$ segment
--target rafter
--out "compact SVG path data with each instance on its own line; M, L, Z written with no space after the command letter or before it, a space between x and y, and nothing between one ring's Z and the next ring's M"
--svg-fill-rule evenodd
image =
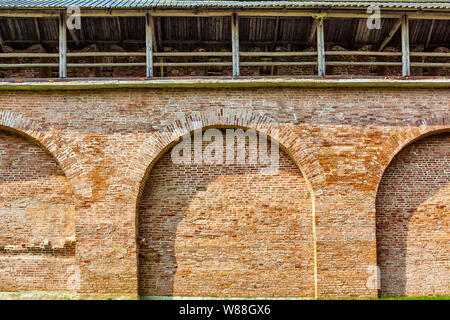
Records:
M425 47L426 48L430 47L429 46L429 44L431 40L432 35L436 20L432 20L430 28L428 33L426 42Z
M278 33L280 21L280 17L277 17L276 19L276 23L274 33L274 38L273 42L272 51L274 51L275 50L278 39Z
M34 20L35 31L37 36L37 39L39 43L41 42L41 38L39 24L37 18L32 19Z
M402 25L402 21L399 19L395 24L389 33L383 41L378 50L380 52L384 50L384 49L389 43L393 37Z
M313 44L315 38L316 38L318 22L318 19L314 19L308 39L308 43L311 44Z

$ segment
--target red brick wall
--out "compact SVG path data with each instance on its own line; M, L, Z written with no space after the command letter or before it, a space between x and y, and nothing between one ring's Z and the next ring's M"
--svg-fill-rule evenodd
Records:
M396 156L385 172L382 179L377 197L377 242L378 262L381 270L381 293L392 296L399 295L444 295L449 293L450 281L448 274L449 266L450 233L449 227L450 199L450 133L444 133L421 139L408 146Z
M75 260L75 220L74 213L75 209L72 194L72 190L63 172L55 160L40 147L33 142L17 134L5 131L0 131L0 291L47 290L72 290L71 285L67 280L73 275Z
M177 132L185 133L195 127L195 123L202 125L245 125L263 130L271 125L263 117L274 119L283 134L280 138L293 163L297 164L313 197L316 231L317 263L317 294L321 297L377 296L377 291L366 284L370 276L370 268L377 265L376 214L375 202L378 185L391 160L406 144L425 133L450 128L448 116L450 101L449 89L354 88L307 89L297 88L268 88L218 89L125 89L34 92L30 91L3 91L0 96L0 124L21 130L34 137L49 149L58 160L73 191L75 202L76 263L80 273L80 287L76 290L82 294L111 294L136 295L138 290L137 245L137 200L141 184L152 188L152 180L158 181L153 172L147 180L145 176L147 167L154 165L161 154L165 153L177 139ZM12 272L3 272L5 284L15 280ZM183 294L183 286L175 282L175 293ZM184 228L189 219L177 225ZM57 290L49 284L46 290ZM290 276L298 271L286 272Z
M280 157L279 168L272 174L261 172L263 165L239 163L210 165L202 164L180 165L174 164L169 150L153 168L148 179L139 208L139 238L143 240L140 248L139 293L144 296L172 296L247 297L314 297L314 261L312 226L312 209L311 196L302 173L283 151ZM257 155L259 150L247 142L245 151ZM194 152L192 143L191 150L193 160ZM203 143L203 152L208 144Z

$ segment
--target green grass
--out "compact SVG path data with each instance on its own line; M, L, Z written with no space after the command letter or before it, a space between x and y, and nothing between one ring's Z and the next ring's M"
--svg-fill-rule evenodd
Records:
M333 300L383 300L450 300L450 296L409 296L395 297L381 296L383 297L375 298L354 298L334 299L330 299Z
M450 300L450 296L420 296L416 297L383 297L376 299L379 300Z

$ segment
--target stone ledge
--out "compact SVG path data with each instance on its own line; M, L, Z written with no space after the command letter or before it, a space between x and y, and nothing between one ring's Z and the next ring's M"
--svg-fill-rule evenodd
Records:
M20 79L0 80L0 90L75 90L98 89L129 88L233 88L256 87L293 87L316 88L359 88L363 87L414 88L450 88L450 77L414 77L410 78L398 77L330 77L321 78L315 77L246 77L234 78L230 77L214 78L209 77L181 78L165 78L149 79L143 78L117 79L95 79L91 78L81 79Z

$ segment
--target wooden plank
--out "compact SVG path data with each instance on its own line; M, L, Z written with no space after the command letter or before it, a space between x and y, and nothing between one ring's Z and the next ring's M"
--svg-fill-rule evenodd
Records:
M291 51L293 52L242 52L241 51L240 56L254 57L260 57L260 56L264 57L271 56L283 57L290 56L313 56L317 55L317 52L315 51L295 52Z
M431 23L431 25L428 33L426 42L425 47L426 48L430 47L429 46L429 44L431 40L432 35L436 20L433 19Z
M66 16L63 12L59 17L59 77L62 78L66 78L67 76L67 65L66 58L67 44L66 23Z
M153 64L155 65L153 66L164 67L191 67L210 66L232 66L232 62L186 62L178 63L158 62Z
M151 25L152 35L153 49L153 53L157 52L158 51L158 47L159 41L157 41L156 33L156 29L155 24L156 26L155 18L152 17L151 21L152 27Z
M68 57L121 57L142 56L146 56L146 52L70 52L65 55ZM152 57L188 57L215 56L230 57L232 56L232 52L154 52ZM256 57L273 56L279 57L296 56L316 56L318 51L302 51L300 52L240 52L240 56ZM358 56L401 56L402 52L388 52L366 51L326 51L324 55L339 56L355 55ZM0 53L0 58L46 58L59 57L58 53L19 53ZM410 56L444 57L450 57L450 53L442 52L412 52Z
M142 56L146 56L146 52L70 52L72 53L67 53L67 57L123 57Z
M186 17L211 17L230 16L234 13L233 12L232 10L160 10L156 9L150 11L153 16L168 16L175 17L179 16Z
M400 56L403 54L400 52L388 52L368 51L326 51L325 53L326 55L341 56L355 55L356 56Z
M176 63L168 63L160 62L153 65L158 67L162 66L167 67L192 67L215 66L231 66L233 62L200 62L192 63L188 62ZM147 65L144 63L68 63L67 66L71 68L76 67L143 67ZM335 61L329 61L326 65L335 66L401 66L402 62L357 62ZM317 65L317 62L242 62L241 66L310 66ZM40 67L55 67L59 65L56 63L27 63L25 64L22 63L18 64L0 64L0 68L17 68ZM450 67L450 63L411 63L411 66L416 67Z
M431 57L450 57L450 53L448 52L412 52L411 51L410 56L414 56Z
M74 42L77 47L80 46L81 42L79 38L76 33L75 29L68 29L71 36Z
M162 52L163 48L162 31L162 24L161 17L157 17L158 26L157 41L156 43L160 46Z
M272 51L274 51L276 48L277 43L278 39L279 28L280 22L280 17L277 17L276 22L276 24L274 30L274 38L272 47Z
M20 53L0 53L0 58L46 58L59 57L59 53L22 53L18 52Z
M76 67L142 67L146 66L146 63L142 62L138 63L116 63L113 62L109 63L70 63L66 65L71 68Z
M240 70L239 61L240 58L239 53L239 19L238 14L234 13L231 18L232 32L232 56L233 72L233 76L237 78L240 74Z
M234 11L238 12L240 16L257 16L304 17L310 17L314 15L325 13L328 18L367 18L371 15L364 10L357 10L353 9L343 10L330 10L326 11L314 10L304 10L294 9L276 10L270 9L264 10L258 9L220 10L213 10L209 9L201 10L151 10L150 12L154 17L159 16L207 16L231 16ZM407 12L411 19L425 19L450 20L450 15L447 10L440 9L434 11L430 10L425 12L417 10L386 10L382 12L383 18L399 18ZM132 16L137 17L146 15L146 11L141 9L83 9L80 14L85 17L122 16ZM59 17L60 10L48 9L7 9L5 10L0 10L0 17Z
M4 46L5 44L5 43L1 34L0 32L0 48Z
M308 39L308 43L312 44L313 43L315 36L316 38L317 31L318 19L314 19Z
M11 18L16 17L37 17L35 18L44 17L59 17L60 15L60 11L58 10L41 10L19 9L9 9L7 10L0 10L0 17L7 17Z
M313 66L317 65L317 62L298 62L300 61L294 62L268 62L263 62L257 61L259 62L241 62L241 65L244 66Z
M322 77L325 76L326 72L325 59L325 50L324 29L324 23L323 18L318 18L319 20L317 27L317 41L318 63L318 76Z
M60 65L57 63L20 63L16 64L0 64L0 68L24 68L43 67L57 67Z
M422 20L427 19L446 20L450 20L450 15L448 11L444 12L446 10L440 9L440 12L427 12L419 11L408 13L408 14L409 19L413 19Z
M146 19L146 72L146 77L148 78L152 78L153 76L153 38L154 34L153 29L154 23L153 25L153 20L152 16L148 13L147 12Z
M380 52L384 50L384 49L389 43L400 27L401 27L402 23L401 19L399 19L390 31L380 46L378 50Z
M154 53L154 56L165 57L197 57L204 56L202 57L209 56L221 56L228 57L232 56L232 52L161 52L157 53Z
M200 43L202 38L201 33L201 18L199 17L197 17L197 39Z
M329 61L328 60L327 65L332 66L402 66L402 62L361 62L341 61Z
M276 16L285 17L311 17L320 14L324 14L328 17L333 18L367 18L371 15L363 11L335 10L324 11L316 10L297 10L293 9L283 10L275 10L269 9L267 10L247 10L239 11L239 16L251 16L272 17ZM400 16L401 12L395 15ZM386 14L389 16L391 14ZM385 16L385 14L382 15Z
M41 38L39 25L37 19L38 18L34 18L34 20L33 18L35 30L37 37L38 43L42 42L41 41Z
M405 77L410 76L410 57L409 36L409 23L408 16L404 15L401 19L402 25L401 27L402 33L402 75Z
M411 63L411 66L414 67L450 67L450 63Z

